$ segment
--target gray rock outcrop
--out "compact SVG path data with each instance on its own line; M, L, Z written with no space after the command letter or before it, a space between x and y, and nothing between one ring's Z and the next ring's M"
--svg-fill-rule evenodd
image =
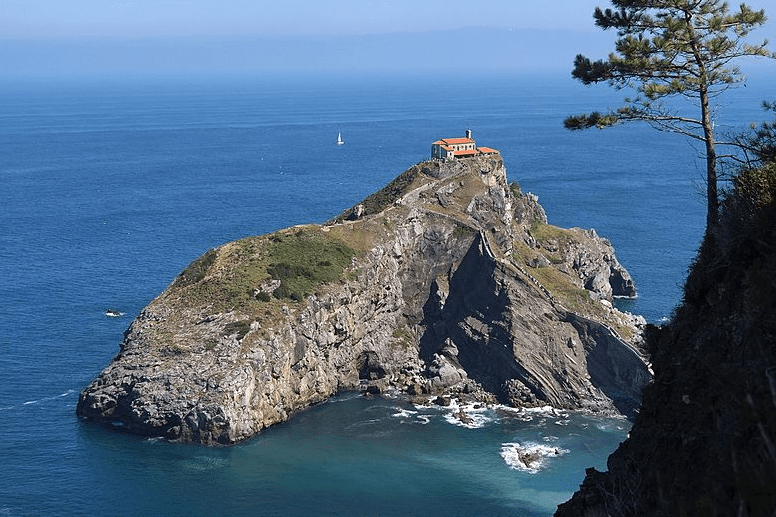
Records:
M549 405L565 408L629 412L638 405L641 387L650 377L639 351L639 320L615 310L607 300L624 292L619 280L631 277L617 262L610 244L591 232L550 227L536 198L508 184L500 156L462 160L421 162L390 184L326 225L308 225L225 244L195 261L131 323L116 359L80 394L77 411L81 417L119 426L134 433L209 444L237 442L341 391L354 390L377 394L394 388L416 397L456 396L519 406Z

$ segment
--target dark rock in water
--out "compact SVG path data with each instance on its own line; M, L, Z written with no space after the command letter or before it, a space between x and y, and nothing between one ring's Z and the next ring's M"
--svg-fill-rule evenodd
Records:
M474 419L469 416L463 409L462 409L452 415L456 418L461 422L466 425L468 425L474 423Z
M452 400L450 396L444 395L440 395L435 398L433 402L437 405L445 407L449 406L452 404Z
M549 226L537 198L508 183L502 160L497 156L421 163L402 173L394 181L326 225L307 225L225 244L197 259L131 323L116 359L80 394L77 410L79 416L104 423L122 422L124 431L208 444L237 442L337 393L350 390L383 393L390 389L406 390L411 397L425 394L445 400L463 395L474 401L614 412L629 412L639 404L641 385L649 379L648 369L639 351L641 321L614 309L609 301L623 290L610 282L628 274L616 261L610 244L590 231Z
M408 395L415 396L421 395L427 392L421 384L417 382L413 382L407 387L406 391Z
M373 395L379 395L383 392L379 385L373 384L369 384L364 391L366 394Z
M670 323L661 329L653 328L646 333L655 375L654 380L644 391L642 406L627 440L608 458L607 473L588 468L583 484L570 501L558 506L557 517L606 515L649 516L776 516L776 280L776 174L772 171L769 191L761 177L754 190L736 190L723 204L719 227L707 235L686 282L683 302Z
M540 454L535 452L528 452L518 451L518 458L527 468L531 469L535 469L538 463L540 463L542 458Z

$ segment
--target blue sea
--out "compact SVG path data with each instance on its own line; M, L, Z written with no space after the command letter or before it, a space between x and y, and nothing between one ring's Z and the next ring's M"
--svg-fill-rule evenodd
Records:
M620 306L660 324L681 299L681 283L702 235L704 219L704 164L698 149L682 139L637 125L571 134L561 127L567 114L616 106L621 94L603 87L585 89L566 76L436 76L221 77L13 80L0 81L0 456L0 514L15 516L380 515L550 515L582 482L585 467L605 468L607 456L628 433L630 422L555 411L516 412L493 408L476 412L476 425L464 428L451 420L449 409L416 407L399 397L365 398L346 393L234 447L208 448L140 438L78 420L74 414L78 393L111 361L132 318L200 254L224 242L297 224L324 221L350 207L429 154L431 141L471 129L478 144L501 149L510 179L538 196L553 225L593 228L610 240L639 288L639 297ZM734 92L718 115L732 129L764 118L758 102L771 96L764 79ZM515 459L518 449L540 452L543 465L529 472ZM108 308L124 315L107 317ZM345 145L334 144L341 131Z

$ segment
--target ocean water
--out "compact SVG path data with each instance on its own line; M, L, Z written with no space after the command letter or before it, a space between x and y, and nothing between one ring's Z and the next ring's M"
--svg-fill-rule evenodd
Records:
M564 115L616 105L617 92L579 87L566 77L306 77L11 81L0 82L0 372L0 514L14 515L548 515L576 489L589 465L604 469L607 456L628 433L628 421L556 412L512 412L497 408L475 412L478 424L472 429L456 424L447 409L415 407L400 398L372 398L344 395L312 409L235 447L207 448L142 439L80 421L74 416L78 392L111 361L132 318L192 260L213 246L300 223L324 221L357 202L412 165L428 157L431 141L472 129L479 144L501 149L511 179L538 196L552 224L593 228L610 240L638 286L640 297L620 304L656 323L666 319L680 299L681 282L701 236L704 222L703 161L686 141L636 125L574 134L561 129ZM763 118L757 103L768 97L767 82L754 82L732 95L720 117L735 128ZM518 451L538 453L542 463L529 470L517 458ZM119 318L104 315L108 308L124 314ZM346 145L334 145L340 131Z

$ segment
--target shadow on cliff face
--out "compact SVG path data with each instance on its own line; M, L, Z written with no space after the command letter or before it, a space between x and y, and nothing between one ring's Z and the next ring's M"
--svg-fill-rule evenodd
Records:
M372 351L365 351L358 357L356 362L358 373L358 378L361 380L375 380L384 378L386 375L386 371L380 362L378 354Z
M539 290L515 288L521 281L514 271L509 272L491 255L485 238L478 234L456 270L432 283L429 296L423 308L425 332L420 341L420 357L429 365L443 362L454 368L458 368L505 404L517 406L555 405L580 408L580 397L587 396L586 407L611 410L611 405L631 419L640 404L642 387L652 378L640 355L600 323L558 308ZM585 355L584 361L559 362L557 357L579 354ZM601 391L596 397L589 391L593 386ZM436 376L436 368L428 373ZM555 371L548 372L548 363Z
M508 294L495 281L497 263L485 253L483 239L478 235L458 267L449 278L449 292L445 293L437 281L433 282L430 294L424 308L424 324L427 329L420 341L420 356L428 364L432 362L435 354L444 355L450 361L459 365L467 373L468 377L480 383L485 390L491 392L504 402L510 402L505 391L505 383L514 378L525 384L529 383L526 373L514 359L508 316Z
M623 343L602 325L570 313L567 318L577 331L587 351L586 360L591 383L609 398L620 413L633 421L641 404L642 389L651 381L651 376L642 359L635 350Z

